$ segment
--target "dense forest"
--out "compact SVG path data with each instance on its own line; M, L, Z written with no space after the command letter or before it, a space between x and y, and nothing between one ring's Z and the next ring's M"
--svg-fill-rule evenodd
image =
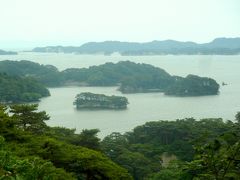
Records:
M194 96L218 94L219 86L217 82L210 78L206 78L190 75L185 78L171 75L162 69L148 64L143 64L126 61L121 61L117 63L107 63L97 66L92 66L88 68L70 68L60 72L56 67L49 65L42 65L28 61L0 61L0 71L10 75L14 75L32 77L47 86L77 85L88 86L119 86L119 90L124 93L153 92L158 91L163 92L167 95L186 96Z
M210 78L196 76L194 75L189 75L185 78L180 77L176 77L176 79L175 83L167 88L165 92L166 95L185 96L193 96L208 95L212 95L216 94L217 91L218 93L219 86L216 82L216 81Z
M112 41L96 42L89 42L82 45L78 47L76 46L57 46L37 47L32 50L34 52L42 52L67 53L90 54L101 54L110 55L115 52L117 52L124 56L124 55L129 56L133 55L137 56L142 55L164 55L168 54L179 55L185 54L190 55L200 54L209 55L215 54L220 55L234 55L240 53L240 38L217 38L212 41L208 43L199 44L194 42L184 42L172 40L157 41L157 40L150 42L143 43L129 42Z
M12 103L27 102L38 101L40 98L45 97L50 95L49 91L40 83L34 79L30 77L9 76L6 74L0 74L0 103Z
M132 179L127 171L109 159L100 150L93 150L85 147L99 148L93 143L98 142L99 139L94 136L95 131L85 130L80 134L74 134L74 130L59 127L53 128L48 127L44 122L49 119L48 115L43 111L41 112L37 112L37 105L16 105L8 107L1 106L0 111L0 179L22 179L26 180L41 179L55 180L60 179L64 180L77 179L110 179L114 180L121 179Z
M240 176L240 113L237 113L235 121L224 121L221 119L203 119L198 121L192 118L176 120L177 121L161 121L149 122L141 126L136 127L132 131L122 134L115 132L107 136L101 141L96 135L100 131L96 129L88 130L84 130L80 133L75 133L75 129L70 129L59 127L48 127L45 122L50 117L43 111L37 111L37 105L13 105L9 107L1 106L0 111L0 178L3 179L110 179L132 179L141 180L145 179L158 180L173 180L211 179L220 180L230 179L237 180Z
M192 118L176 120L177 121L163 121L149 122L141 126L136 127L133 131L124 134L114 133L104 138L101 144L104 151L111 159L127 169L135 179L156 179L165 180L180 179L184 180L193 179L238 179L240 176L240 148L239 139L240 135L239 130L240 126L239 121L240 114L237 115L238 122L234 123L230 121L225 122L221 119L204 119L197 121Z
M38 81L42 83L47 86L56 86L60 85L60 81L59 72L57 68L51 65L40 65L40 64L29 61L24 60L18 61L14 61L7 60L3 61L0 61L0 72L3 72L9 75L20 76L26 77L30 77L34 78Z

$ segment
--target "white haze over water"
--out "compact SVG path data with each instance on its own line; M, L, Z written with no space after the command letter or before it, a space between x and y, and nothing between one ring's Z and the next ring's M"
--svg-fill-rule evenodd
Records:
M89 41L97 41L112 40L144 42L155 40L173 39L183 41L208 42L217 37L240 37L240 25L239 21L240 13L240 0L0 0L0 49L30 49L35 46L60 45L73 45L77 46Z

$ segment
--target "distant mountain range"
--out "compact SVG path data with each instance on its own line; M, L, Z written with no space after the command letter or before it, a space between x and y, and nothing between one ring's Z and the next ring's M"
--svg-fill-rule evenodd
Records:
M184 54L189 55L199 54L208 55L214 54L219 55L233 55L240 54L240 38L217 38L212 41L208 43L199 44L194 42L182 42L173 40L155 41L145 43L127 42L114 41L94 42L89 42L82 45L78 47L74 46L57 46L37 47L32 50L34 52L43 52L67 53L90 54L101 54L110 55L113 53L117 52L123 55L165 55L169 54L178 55Z
M0 55L16 55L17 53L18 52L9 51L5 51L0 49Z

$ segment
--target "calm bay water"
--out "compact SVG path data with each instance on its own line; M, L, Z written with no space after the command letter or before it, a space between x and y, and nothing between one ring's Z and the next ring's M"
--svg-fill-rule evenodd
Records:
M28 60L44 64L52 64L61 70L72 67L76 68L87 67L102 64L106 62L117 62L123 60L129 60L135 62L151 64L164 69L171 74L176 75L185 76L189 74L211 77L217 80L220 84L224 82L228 84L227 86L221 86L219 95L214 96L192 97L172 97L166 96L161 93L156 93L124 94L128 99L130 103L127 110L121 110L117 111L111 110L96 110L98 111L85 110L77 111L73 105L75 95L81 92L86 92L101 93L109 95L123 95L115 89L118 87L72 87L50 88L51 97L43 98L39 104L39 109L47 111L51 118L47 123L52 126L62 126L70 128L76 128L78 132L83 129L98 128L101 130L100 136L102 137L113 132L124 132L129 131L136 126L143 124L148 121L165 120L173 120L188 117L201 118L214 117L221 117L224 119L233 119L237 111L240 111L240 56L204 56L200 55L188 56L175 56L171 55L165 56L123 56L115 55L111 56L95 55L53 54L55 53L20 53L19 55L9 56L0 56L0 60Z

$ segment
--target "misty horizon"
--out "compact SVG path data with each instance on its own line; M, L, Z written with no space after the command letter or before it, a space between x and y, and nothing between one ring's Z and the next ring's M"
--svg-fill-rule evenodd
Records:
M28 0L16 1L18 0L9 0L1 2L0 11L0 20L1 24L0 35L0 48L8 50L17 49L27 50L37 46L50 46L54 45L73 46L79 46L84 43L89 42L100 42L108 40L115 40L127 42L148 42L154 40L162 40L171 39L179 41L191 41L199 43L209 42L218 37L240 37L240 23L238 23L240 15L240 1L236 0L211 1L207 0L197 1L186 0L180 1L175 0L165 1L156 0L146 1L140 1L135 0L129 1L125 0L119 1L106 0L98 1L91 0L87 1L71 0L60 0L62 1L53 0L49 1L45 0L40 1Z
M147 41L130 41L112 40L95 41L77 42L58 41L54 42L24 42L26 41L13 42L5 43L1 42L0 45L0 49L6 50L25 51L31 50L36 47L58 46L64 46L62 47L68 46L79 47L87 43L94 43L109 42L113 42L132 43L139 43L141 44L148 43L156 41L169 41L186 42L195 43L201 45L199 44L204 44L212 42L217 39L229 39L240 38L240 36L238 37L217 37L209 41L201 42L194 41L188 40L184 40L182 41L174 39L161 39L163 40L155 39Z

